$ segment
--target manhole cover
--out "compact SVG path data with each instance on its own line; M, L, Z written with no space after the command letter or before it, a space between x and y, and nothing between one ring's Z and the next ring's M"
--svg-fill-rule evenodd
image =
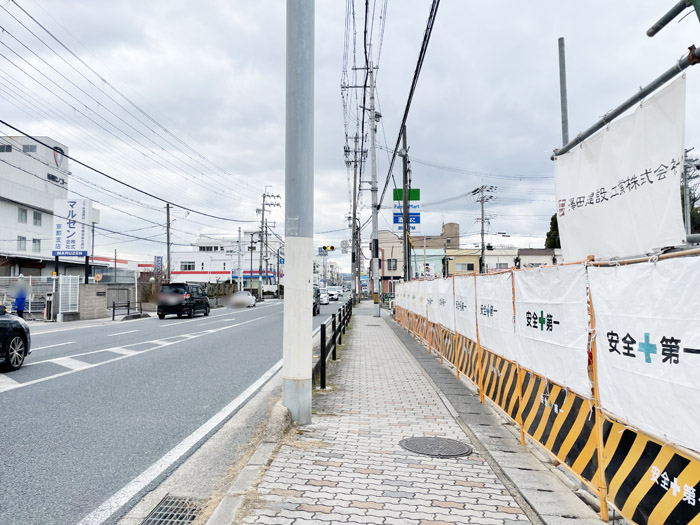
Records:
M141 525L178 525L189 524L194 521L198 514L206 504L204 500L166 495L147 517L141 523Z
M420 454L435 457L456 457L470 455L472 451L471 447L459 441L451 439L435 437L415 437L405 439L399 442L400 446L409 451Z

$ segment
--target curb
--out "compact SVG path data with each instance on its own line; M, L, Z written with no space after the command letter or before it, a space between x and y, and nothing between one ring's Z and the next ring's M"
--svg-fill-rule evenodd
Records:
M146 318L151 317L149 313L136 313L132 314L125 315L118 321L125 321L143 318Z
M205 524L210 525L230 525L244 501L246 491L255 486L258 479L263 470L269 463L282 438L291 425L291 416L288 408L279 401L273 408L263 434L262 442L228 489L211 516Z

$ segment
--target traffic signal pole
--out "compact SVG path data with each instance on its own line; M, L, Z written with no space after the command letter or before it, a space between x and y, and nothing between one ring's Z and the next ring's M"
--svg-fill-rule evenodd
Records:
M312 376L312 349L313 268L310 256L313 251L314 123L314 0L287 0L286 29L285 201L285 292L283 326L283 403L290 411L293 422L304 425L311 423Z

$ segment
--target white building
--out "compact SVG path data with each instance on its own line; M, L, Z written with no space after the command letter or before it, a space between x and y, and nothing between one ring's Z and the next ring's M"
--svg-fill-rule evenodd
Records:
M259 277L260 249L257 231L242 232L241 245L238 245L238 237L229 237L201 236L192 246L191 250L175 251L171 252L171 282L223 282L231 280L235 281L238 277L238 255L240 249L242 273L244 288L256 288ZM279 240L270 234L267 241L267 246L263 246L263 284L277 284L278 250L280 256L279 267L280 283L283 283L283 269L284 251Z
M46 147L29 138L4 136L0 138L0 276L30 275L34 276L49 275L54 271L54 259L52 255L54 199L68 199L68 187L70 174L68 162L64 154L68 154L68 147L48 137L37 137ZM59 273L82 274L84 260L69 257L60 259ZM99 210L93 210L93 221L99 222Z

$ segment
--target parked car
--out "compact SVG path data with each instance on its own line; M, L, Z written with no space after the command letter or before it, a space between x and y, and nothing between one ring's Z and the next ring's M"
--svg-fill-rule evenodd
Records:
M231 304L237 307L256 307L256 297L248 291L240 291L235 293L232 297Z
M319 301L321 305L325 305L329 304L330 299L329 297L328 290L325 288L320 288L319 291L320 297Z
M198 313L208 316L210 312L210 306L207 294L199 285L180 283L162 284L158 297L157 316L161 319L170 314L176 314L178 318L185 316L192 318Z
M7 313L5 306L0 305L0 362L6 370L18 370L22 365L27 356L31 353L31 339L29 326L23 319L11 314Z
M315 316L320 313L320 292L318 287L314 286L313 289L313 306L312 315Z

